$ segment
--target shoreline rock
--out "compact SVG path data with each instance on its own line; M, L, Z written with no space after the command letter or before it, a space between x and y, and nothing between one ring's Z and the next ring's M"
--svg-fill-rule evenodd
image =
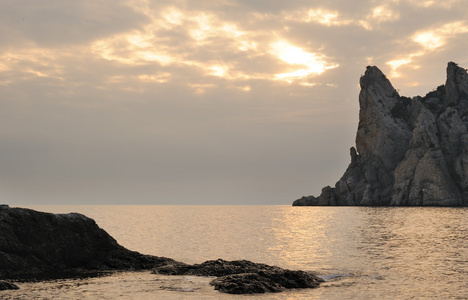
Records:
M130 271L153 270L154 274L213 276L219 277L211 282L218 291L229 293L244 293L275 292L290 288L313 288L318 287L322 279L302 271L293 271L247 261L237 261L229 262L222 260L210 261L196 265L190 265L167 258L141 254L123 247L105 231L98 226L94 220L78 213L62 214L45 213L23 208L11 208L7 205L0 205L0 289L14 289L15 285L2 280L35 280L89 276L93 276L112 271Z
M145 255L127 249L120 245L106 232L97 225L94 220L78 213L62 214L55 214L35 211L30 209L18 208L11 208L3 205L0 209L0 279L10 279L71 277L75 274L82 274L118 270L149 270L155 266L174 262L174 260L168 258Z
M356 147L350 148L351 162L344 174L334 187L326 186L319 197L309 196L293 201L294 206L468 206L468 71L449 61L447 68L447 79L445 83L423 97L418 96L411 98L400 96L386 77L376 66L369 66L360 80L361 90L359 96L360 111L358 128L356 136Z
M317 288L323 280L313 274L302 271L296 271L284 269L274 266L270 266L265 264L255 263L246 260L228 261L220 259L203 262L205 263L191 265L183 263L170 264L153 269L152 273L156 274L173 275L215 276L218 277L209 283L221 292L233 294L245 294L275 292L281 292L286 289L299 288Z

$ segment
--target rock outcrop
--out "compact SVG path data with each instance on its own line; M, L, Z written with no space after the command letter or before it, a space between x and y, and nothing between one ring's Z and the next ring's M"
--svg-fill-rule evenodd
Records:
M145 255L127 249L120 245L91 219L78 213L62 214L54 214L19 208L11 208L7 205L0 205L0 289L17 289L17 285L2 280L7 279L28 279L57 278L75 276L87 276L106 271L127 270L135 271L152 269L154 273L173 275L218 276L212 283L219 292L232 293L247 293L278 292L288 288L316 288L323 280L314 275L301 271L293 271L247 261L238 261L228 262L223 260L209 261L202 264L190 265L168 258Z
M0 279L6 279L38 277L60 277L70 275L115 270L136 270L151 269L159 265L163 265L175 262L172 259L145 255L127 249L117 243L115 239L97 225L95 221L81 214L76 213L66 214L55 214L40 212L28 209L18 208L11 208L6 205L0 205Z
M410 206L468 206L468 72L451 61L447 67L447 82L423 97L418 96L411 99L400 95L381 71L375 66L369 67L360 79L361 91L359 97L360 110L359 115L359 123L356 138L356 147L351 147L351 162L341 179L332 187L328 186L322 189L321 195L317 198L310 196L295 200L294 206L317 205Z
M169 264L164 266L156 267L152 272L156 274L176 275L214 276L218 277L209 283L221 292L235 294L244 294L274 292L280 292L286 289L297 288L317 288L323 280L313 274L302 271L294 271L264 264L254 263L246 260L232 261L219 260L207 261L201 264L190 265L182 263Z

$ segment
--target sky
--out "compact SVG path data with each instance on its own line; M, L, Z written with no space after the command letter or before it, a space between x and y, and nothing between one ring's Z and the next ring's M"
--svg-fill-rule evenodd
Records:
M1 0L0 6L0 202L16 205L55 204L221 204L288 205L304 195L319 195L322 187L334 184L341 177L350 161L349 150L354 144L358 121L359 78L367 65L377 65L386 75L402 96L424 95L445 82L445 67L450 60L468 68L468 0L386 0L382 1L230 0Z

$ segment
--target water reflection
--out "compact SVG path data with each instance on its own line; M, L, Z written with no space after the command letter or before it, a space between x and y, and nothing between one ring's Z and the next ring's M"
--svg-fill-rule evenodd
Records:
M341 294L343 286L357 298L360 294L365 299L369 294L384 298L389 296L388 292L392 291L392 297L406 298L410 295L418 295L422 297L431 297L435 295L442 298L459 297L463 300L468 290L468 244L467 209L459 208L390 208L348 207L344 208L316 207L286 209L277 220L281 225L273 229L277 243L267 250L283 264L289 264L296 268L318 270L328 282L323 286ZM333 294L321 288L317 294L328 299ZM381 288L376 290L376 284Z
M290 291L277 296L269 295L268 299L303 299L345 299L427 298L452 298L466 299L468 288L468 208L403 208L252 206L57 206L46 207L33 207L41 211L60 212L78 211L95 219L98 224L116 238L118 242L126 247L143 253L169 257L189 263L197 263L207 260L221 258L229 260L244 259L290 268L316 271L329 280L321 288L311 291Z
M468 285L459 280L460 276L468 275L467 228L466 220L467 209L451 208L422 208L360 208L365 217L359 228L362 235L362 239L359 244L359 249L368 257L367 268L381 271L387 277L387 281L400 286L394 293L402 290L407 293L431 295L431 293L437 293L442 299L444 294L453 295L454 288L459 290L460 295L467 291Z
M333 245L336 241L336 234L333 233L336 223L338 211L335 209L304 207L306 208L294 208L290 210L282 210L275 219L276 225L272 230L274 241L267 251L279 261L291 268L313 270L319 265L321 269L326 269L332 267L326 258L338 255Z

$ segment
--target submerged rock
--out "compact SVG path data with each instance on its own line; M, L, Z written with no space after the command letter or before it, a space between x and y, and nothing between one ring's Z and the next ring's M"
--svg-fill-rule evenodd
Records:
M451 61L447 67L447 78L446 83L423 97L418 96L411 99L399 95L385 75L376 67L367 67L365 74L360 78L361 91L359 97L360 108L358 129L356 136L356 148L351 147L351 162L341 179L332 187L325 187L318 199L312 196L304 197L295 201L292 205L325 205L410 206L468 206L468 72Z
M78 213L64 214L54 214L34 211L29 209L17 208L11 208L3 204L0 208L0 279L11 278L46 277L59 277L76 274L113 270L138 270L155 268L155 266L174 262L172 259L145 255L127 249L120 245L91 219Z
M209 283L221 292L235 294L243 294L273 292L280 292L286 289L297 288L317 288L323 280L313 274L302 271L294 271L264 264L254 263L246 260L228 261L220 259L203 262L205 263L192 265L181 263L175 263L157 267L152 271L154 274L177 275L215 276L218 277Z

